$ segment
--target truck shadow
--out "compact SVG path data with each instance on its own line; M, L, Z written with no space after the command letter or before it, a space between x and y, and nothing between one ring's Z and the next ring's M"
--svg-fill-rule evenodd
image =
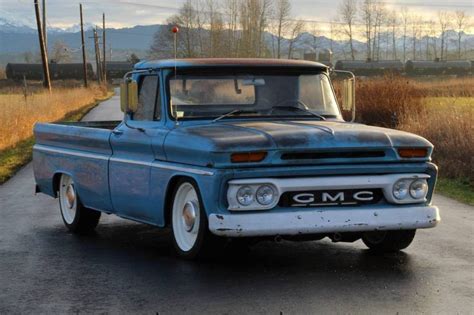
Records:
M134 264L146 264L153 263L177 266L198 270L200 274L206 274L206 271L212 272L213 277L219 274L223 276L230 271L257 274L279 274L283 272L288 275L305 277L308 273L341 275L369 273L373 276L378 274L385 279L390 276L403 278L410 277L413 267L412 257L404 252L385 254L377 254L370 251L361 246L361 240L354 243L333 243L327 238L321 241L299 242L281 241L283 242L263 241L251 246L232 246L232 244L216 249L215 255L194 261L185 261L176 256L172 247L171 231L159 229L144 225L126 222L121 224L100 225L95 235L75 237L77 244L86 247L100 247L107 263L113 265L114 261L107 259L107 252L113 257L134 257Z

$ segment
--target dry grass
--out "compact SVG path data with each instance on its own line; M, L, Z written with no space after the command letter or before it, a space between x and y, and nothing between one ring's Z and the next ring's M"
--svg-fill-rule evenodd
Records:
M63 119L68 113L77 111L103 97L106 95L106 91L98 87L92 87L87 89L81 88L64 88L54 89L51 94L43 90L29 95L25 97L19 88L12 89L11 93L0 94L0 133L2 136L0 139L0 151L14 146L19 142L32 136L33 127L36 122L49 122Z
M455 179L474 188L474 129L473 125L474 105L474 78L450 78L442 80L416 80L398 77L386 77L377 79L359 80L357 88L357 120L364 123L395 128L415 133L425 137L434 144L435 148L433 156L434 162L440 167L440 175L444 178Z
M424 101L424 111L417 115L411 115L406 112L399 126L400 129L418 134L430 140L435 146L433 158L440 168L440 172L443 177L459 179L474 185L474 126L473 122L474 116L474 97L457 98L445 97L427 98Z
M443 80L437 79L412 80L408 81L422 94L427 97L474 97L474 77L470 76L469 77L449 78L444 78Z

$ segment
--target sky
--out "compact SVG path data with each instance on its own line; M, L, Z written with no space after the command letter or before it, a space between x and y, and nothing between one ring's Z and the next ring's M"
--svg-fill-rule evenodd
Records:
M102 12L106 14L108 27L113 27L117 28L138 25L158 24L164 22L168 17L177 12L184 0L82 0L83 6L85 23L101 24ZM411 13L434 18L439 10L465 10L474 20L474 0L384 0L389 8L397 9L406 6ZM291 0L294 17L318 22L322 24L328 23L336 14L338 5L341 0ZM78 1L72 0L46 0L48 13L48 25L52 27L67 28L79 23ZM33 0L0 0L0 18L31 26L35 26Z

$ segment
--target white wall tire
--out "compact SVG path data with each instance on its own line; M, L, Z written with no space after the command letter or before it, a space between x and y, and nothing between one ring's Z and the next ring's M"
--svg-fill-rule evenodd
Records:
M98 211L92 210L87 208L82 205L73 180L68 174L62 174L60 179L58 192L60 211L64 223L69 230L74 233L88 233L93 231L97 225L99 221L101 213Z
M176 185L172 196L171 213L171 223L174 247L178 255L187 259L193 259L203 255L211 248L214 238L209 232L208 227L207 215L204 209L199 190L194 182L190 180L180 180Z

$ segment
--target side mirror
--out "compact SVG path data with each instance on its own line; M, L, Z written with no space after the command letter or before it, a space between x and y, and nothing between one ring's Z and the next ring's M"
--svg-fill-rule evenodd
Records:
M138 86L136 81L128 80L121 83L120 88L121 107L121 111L127 113L132 113L136 112L138 105Z
M342 99L342 109L347 111L351 111L353 108L355 104L355 83L353 79L345 79L343 80Z
M341 74L344 77L342 87L342 102L341 106L343 111L351 111L352 115L351 122L355 121L356 106L355 97L355 75L349 71L337 70L332 71L337 75Z

